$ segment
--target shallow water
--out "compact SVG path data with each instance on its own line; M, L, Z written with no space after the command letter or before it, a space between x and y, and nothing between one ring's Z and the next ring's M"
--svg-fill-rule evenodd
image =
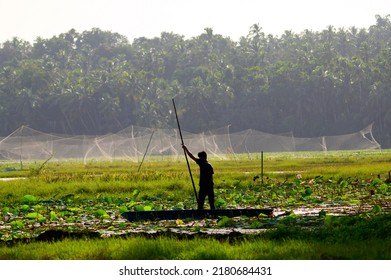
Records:
M0 181L7 181L18 180L27 179L24 177L9 177L7 178L0 178Z

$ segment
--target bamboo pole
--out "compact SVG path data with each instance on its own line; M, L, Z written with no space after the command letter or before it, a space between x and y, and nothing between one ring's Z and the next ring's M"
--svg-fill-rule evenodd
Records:
M192 184L196 199L198 205L198 197L194 182L190 166L187 155L186 151L184 149L185 158L187 163L188 169ZM176 108L174 99L172 99L173 104L176 117L177 123L178 128L181 140L182 147L184 144L184 142L182 134L178 117Z

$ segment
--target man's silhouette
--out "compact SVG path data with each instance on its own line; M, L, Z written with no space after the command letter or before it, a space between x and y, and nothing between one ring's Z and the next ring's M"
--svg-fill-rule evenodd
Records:
M199 152L198 155L199 158L197 158L189 151L185 145L183 145L183 149L189 156L193 160L199 165L200 171L199 187L198 205L198 209L203 209L206 196L208 196L209 203L211 209L215 209L214 202L214 186L213 177L214 171L212 166L207 160L207 153L204 151Z

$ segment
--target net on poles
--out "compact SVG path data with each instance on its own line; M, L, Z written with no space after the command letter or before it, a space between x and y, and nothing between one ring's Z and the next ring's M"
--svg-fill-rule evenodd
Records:
M155 159L165 159L178 160L182 154L181 140L177 129L159 129L130 126L116 133L98 136L76 135L78 136L57 135L38 131L26 126L22 126L9 135L0 139L0 160L21 161L56 160L60 161L67 160L80 160L86 162L90 160L100 160L111 161L117 159L124 159L139 162L144 158ZM372 131L373 123L361 130L351 134L306 138L301 138L288 134L283 135L271 134L251 129L231 133L228 126L217 129L195 134L190 132L182 131L184 141L189 149L195 152L206 151L209 157L221 159L233 158L240 154L250 155L262 152L290 152L313 151L358 150L364 150L381 149L380 145L373 136Z

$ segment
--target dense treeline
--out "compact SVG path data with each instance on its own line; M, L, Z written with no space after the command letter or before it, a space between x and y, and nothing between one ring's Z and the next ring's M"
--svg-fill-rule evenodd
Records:
M0 44L0 135L7 135L22 125L45 131L67 134L101 134L118 131L132 124L147 127L175 127L175 117L172 113L171 99L175 97L184 130L196 132L217 128L231 124L231 132L251 128L271 133L293 132L297 137L309 137L350 133L358 130L375 121L375 137L385 147L391 147L391 27L390 16L376 16L374 25L361 29L353 27L338 30L330 26L321 31L306 30L299 34L287 31L280 36L265 34L260 26L255 24L249 29L249 33L237 42L217 34L209 27L199 36L188 39L181 35L163 32L160 37L150 39L142 37L130 43L126 37L116 33L94 29L80 33L74 30L48 39L37 38L33 44L18 38Z

